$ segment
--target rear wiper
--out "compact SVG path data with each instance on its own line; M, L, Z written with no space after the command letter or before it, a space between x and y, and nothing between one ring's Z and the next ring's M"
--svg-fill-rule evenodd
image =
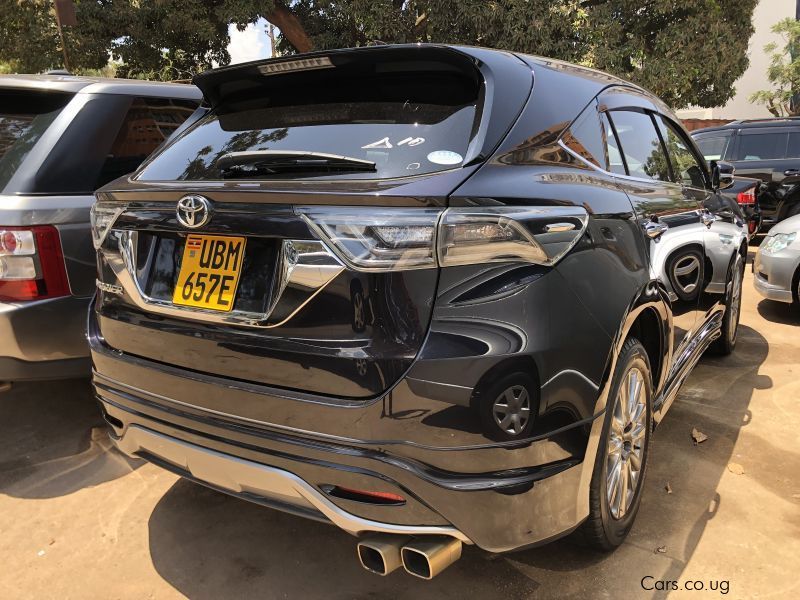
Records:
M255 150L253 151L231 152L223 155L217 159L215 164L226 178L255 176L294 173L339 172L376 172L376 164L371 161L340 155L307 151L269 150Z

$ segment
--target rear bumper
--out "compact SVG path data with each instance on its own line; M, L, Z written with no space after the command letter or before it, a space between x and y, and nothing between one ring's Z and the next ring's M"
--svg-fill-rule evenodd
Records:
M386 440L360 440L315 433L290 427L258 423L204 410L190 404L182 390L197 394L201 386L218 386L194 372L169 373L166 367L110 351L96 338L90 338L95 366L94 385L106 419L121 450L140 457L205 485L255 502L310 518L328 521L355 535L367 532L394 532L417 535L445 534L494 552L510 551L559 537L575 528L588 515L588 481L594 454L586 461L587 443L562 460L535 461L531 457L546 457L559 437L550 434L521 444L516 448L501 444L487 444L469 449L424 447ZM330 486L393 493L406 498L404 505L380 505L332 496ZM260 394L237 395L235 389L227 389L231 402L280 402L278 395ZM341 407L353 422L359 420L358 410ZM297 402L309 411L314 411L313 403ZM520 460L528 460L534 464L519 468ZM498 455L509 468L498 468ZM437 441L437 432L432 429L431 441Z
M54 379L87 376L91 374L89 352L86 342L86 315L89 303L89 298L64 297L37 301L14 303L0 303L0 380L8 381L42 379Z
M417 526L386 523L358 516L336 505L323 493L301 478L288 471L188 443L153 431L137 425L131 425L116 441L118 448L129 456L143 457L183 476L222 491L305 517L329 522L354 535L370 532L377 532L408 535L447 535L458 539L465 543L472 543L464 534L449 526L421 525Z

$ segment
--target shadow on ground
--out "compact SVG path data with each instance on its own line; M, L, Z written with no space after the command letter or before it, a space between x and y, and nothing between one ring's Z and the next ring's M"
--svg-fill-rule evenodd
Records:
M272 511L224 495L180 479L157 504L149 520L150 554L157 572L180 592L193 599L269 597L381 598L582 597L642 594L641 579L649 575L657 579L680 580L688 563L724 498L716 491L742 427L749 425L752 390L770 388L773 382L758 372L768 353L767 341L756 330L742 326L737 351L728 358L703 358L655 435L641 512L628 542L611 556L585 550L570 537L537 549L500 556L488 554L473 547L466 548L462 559L431 582L423 582L398 571L384 578L369 574L358 565L354 539L331 526ZM694 426L710 437L698 447L693 444L690 432ZM800 470L800 457L795 453L792 463ZM778 449L764 447L765 457ZM665 493L668 481L674 493ZM772 474L764 473L765 484Z
M800 325L800 310L797 306L787 303L763 299L757 306L757 311L761 317L773 323L792 325Z
M128 459L112 448L96 402L93 397L89 379L59 381L17 383L9 391L0 393L0 493L23 498L50 498L64 495L120 477L134 470L139 463Z

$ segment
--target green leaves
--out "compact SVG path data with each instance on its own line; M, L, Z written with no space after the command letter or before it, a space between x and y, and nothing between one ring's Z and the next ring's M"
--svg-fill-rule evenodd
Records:
M753 31L751 17L757 0L76 0L78 26L66 29L67 45L78 69L97 69L107 63L109 51L122 64L116 69L119 75L165 79L187 78L215 64L228 64L228 25L243 26L264 17L282 28L278 49L287 54L306 47L322 49L365 45L372 42L399 43L427 42L478 45L562 59L593 66L631 80L653 91L676 109L690 105L713 106L724 104L734 93L733 83L747 68L746 46ZM0 0L0 60L19 70L34 72L61 66L61 52L48 0ZM783 64L774 63L776 80L789 77ZM794 68L790 77L797 79L800 68ZM800 50L798 39L792 42Z
M782 48L773 42L764 47L764 52L771 55L770 65L767 71L768 78L774 89L757 91L749 97L750 102L757 104L762 104L775 116L791 116L800 115L800 103L795 99L800 92L800 24L794 19L788 18L778 22L772 27L772 31L782 37L784 44Z

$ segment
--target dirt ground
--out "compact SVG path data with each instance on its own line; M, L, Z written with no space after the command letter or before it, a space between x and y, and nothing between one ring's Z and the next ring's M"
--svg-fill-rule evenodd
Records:
M566 539L538 549L501 556L466 547L463 558L430 583L398 571L384 578L365 572L357 563L354 539L333 527L272 511L186 482L152 465L130 461L109 448L87 381L22 384L0 395L0 598L159 598L344 598L586 598L659 597L800 598L800 329L800 311L760 299L747 272L739 345L731 358L703 358L656 433L642 508L627 544L611 555L594 555ZM709 436L701 445L692 444L692 427Z

